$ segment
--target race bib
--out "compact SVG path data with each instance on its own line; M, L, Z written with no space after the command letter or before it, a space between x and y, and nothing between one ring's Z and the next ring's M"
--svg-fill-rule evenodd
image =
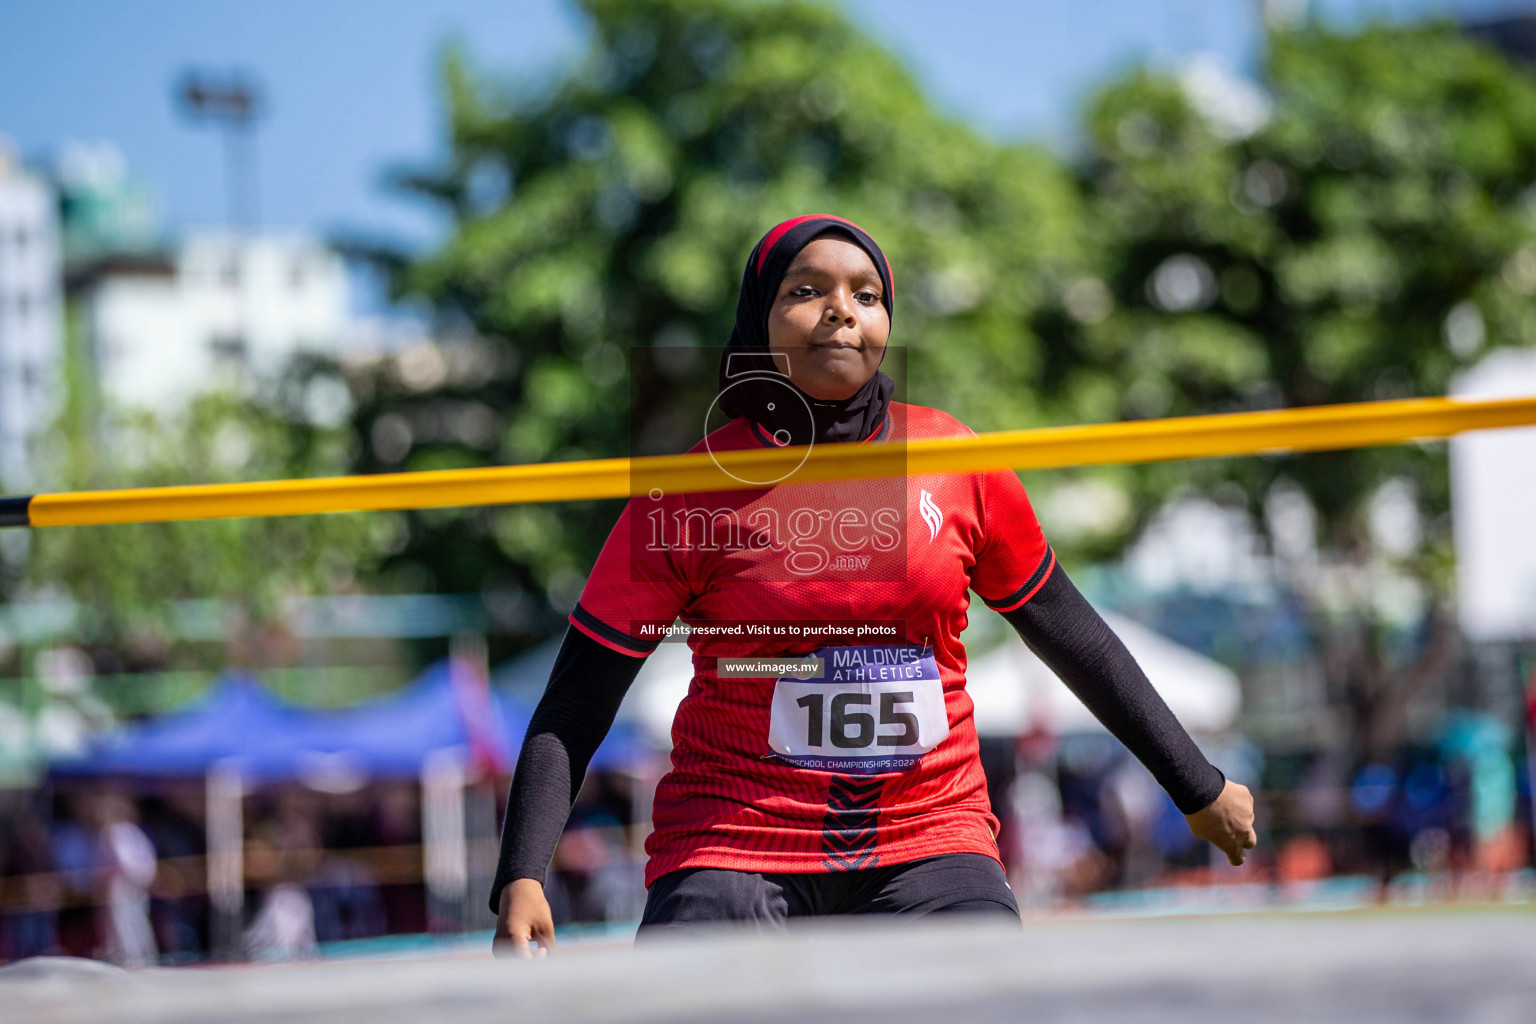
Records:
M906 771L948 735L948 721L940 674L933 653L911 645L826 646L811 653L823 661L822 679L780 677L776 683L771 710L769 746L782 759L803 768L846 774L873 774Z

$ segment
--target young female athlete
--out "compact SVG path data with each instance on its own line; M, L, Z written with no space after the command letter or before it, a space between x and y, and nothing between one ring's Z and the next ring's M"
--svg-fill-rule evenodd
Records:
M1005 470L721 491L711 495L642 495L627 504L581 594L516 765L490 906L498 915L496 950L523 956L553 948L553 924L541 883L588 764L659 633L679 616L693 627L694 677L674 720L672 766L656 791L641 933L698 922L737 922L772 930L799 916L852 913L980 912L1019 918L998 854L959 643L972 590L997 611L1168 791L1194 831L1239 864L1256 841L1251 794L1208 763L1121 643L1056 563L1016 473ZM754 247L745 268L734 331L721 361L719 405L733 420L696 445L694 451L975 435L943 411L892 401L893 382L880 371L893 311L892 274L882 251L861 228L834 216L808 216L778 224ZM821 622L888 623L859 640L720 633L707 627ZM723 658L818 657L821 674L733 674Z

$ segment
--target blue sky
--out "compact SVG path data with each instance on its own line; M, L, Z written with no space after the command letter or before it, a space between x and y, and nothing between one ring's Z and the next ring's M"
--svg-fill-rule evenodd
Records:
M133 174L150 188L172 227L219 222L224 210L222 150L216 133L183 122L171 103L172 84L185 67L246 68L263 82L270 112L260 128L258 173L263 223L326 232L346 228L428 242L439 229L425 211L388 193L379 183L385 166L429 162L442 150L437 61L443 42L457 37L482 66L523 76L553 72L583 45L580 17L564 0L274 0L260 5L211 0L7 0L0 13L0 129L26 156L45 157L66 139L113 141L126 155ZM942 106L999 136L1067 142L1076 107L1094 83L1136 61L1173 65L1198 52L1214 52L1232 71L1249 72L1258 54L1258 0L946 0L843 0L851 17L906 58ZM1487 0L1314 0L1313 9L1336 23L1452 12L1485 13L1523 5Z

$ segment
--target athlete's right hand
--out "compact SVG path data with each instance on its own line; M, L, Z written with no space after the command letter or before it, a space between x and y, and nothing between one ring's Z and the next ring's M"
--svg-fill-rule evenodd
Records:
M555 948L554 929L551 911L541 883L535 879L517 879L505 886L501 894L498 921L493 940L493 952L497 957L542 958ZM531 942L537 942L537 949L530 948Z

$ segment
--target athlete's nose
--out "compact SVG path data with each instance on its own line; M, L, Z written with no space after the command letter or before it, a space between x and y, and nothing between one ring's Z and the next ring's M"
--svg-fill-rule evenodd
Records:
M856 318L850 306L841 295L833 295L827 310L827 324L831 324L841 321L851 326L856 322Z

